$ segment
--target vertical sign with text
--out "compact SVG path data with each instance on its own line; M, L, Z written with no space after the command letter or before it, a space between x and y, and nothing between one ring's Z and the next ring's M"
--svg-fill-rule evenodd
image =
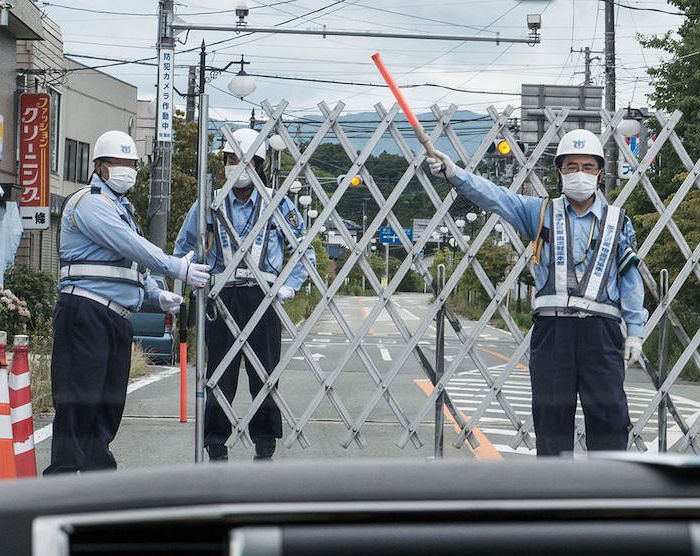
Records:
M172 142L172 117L174 109L173 98L174 62L174 51L171 49L161 49L160 53L158 75L158 89L156 113L157 115L157 141Z
M20 206L20 213L24 229L44 230L50 226L50 212L49 208L50 186L49 160L50 156L50 98L48 94L40 93L24 93L20 95L19 152L19 179L22 192Z

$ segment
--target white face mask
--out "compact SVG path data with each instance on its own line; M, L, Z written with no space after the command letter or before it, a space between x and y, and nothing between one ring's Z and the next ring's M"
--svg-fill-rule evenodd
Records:
M134 168L119 166L114 167L109 167L109 179L107 179L105 183L114 191L119 194L124 194L134 186L136 182L137 172Z
M598 179L598 174L593 175L582 172L576 172L568 174L562 174L562 192L567 197L577 201L584 201L590 198L596 192Z
M239 189L243 189L247 187L251 184L252 180L248 172L248 168L241 174L233 185L233 187ZM227 184L231 179L233 174L242 164L238 164L236 165L229 165L225 166L225 173Z

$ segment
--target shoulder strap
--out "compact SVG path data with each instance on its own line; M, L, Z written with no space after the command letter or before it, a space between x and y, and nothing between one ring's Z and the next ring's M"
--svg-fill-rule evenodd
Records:
M546 197L543 202L541 207L539 224L537 233L532 243L533 245L533 253L531 259L534 264L539 264L541 259L541 253L545 240L545 229L547 238L548 241L549 229L544 227L546 209L551 198Z

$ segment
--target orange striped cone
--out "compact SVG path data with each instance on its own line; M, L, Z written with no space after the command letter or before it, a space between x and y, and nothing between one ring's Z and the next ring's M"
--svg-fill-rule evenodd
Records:
M6 346L7 336L6 332L0 331L0 479L8 479L17 477L13 444L13 436L10 412L8 375L6 357Z
M13 431L15 460L18 477L37 477L37 472L33 433L33 418L30 383L30 375L28 361L28 335L17 335L14 339L13 355L11 371L9 378L9 390L11 418Z

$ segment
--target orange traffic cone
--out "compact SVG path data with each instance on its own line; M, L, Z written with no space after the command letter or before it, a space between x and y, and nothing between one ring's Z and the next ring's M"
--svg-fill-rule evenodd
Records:
M18 477L37 477L37 472L33 432L33 418L28 357L28 335L15 335L14 342L12 364L9 382L10 411L14 440L14 448L16 468Z
M8 374L6 358L6 347L7 335L5 331L0 331L0 479L8 479L17 477L13 444L13 436L10 412L9 393Z

